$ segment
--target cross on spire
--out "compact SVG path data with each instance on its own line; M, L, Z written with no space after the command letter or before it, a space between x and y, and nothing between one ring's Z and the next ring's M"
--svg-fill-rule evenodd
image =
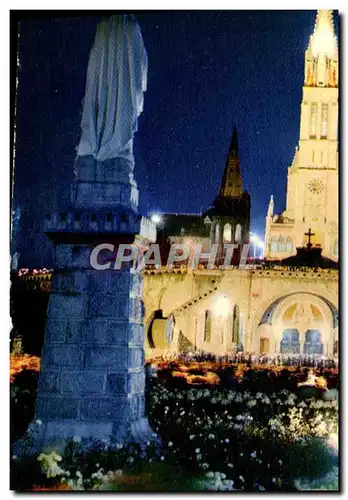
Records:
M311 237L316 235L315 234L311 232L311 228L310 227L307 233L305 233L305 236L308 236L308 241L307 245L306 245L309 250L313 245L311 242Z

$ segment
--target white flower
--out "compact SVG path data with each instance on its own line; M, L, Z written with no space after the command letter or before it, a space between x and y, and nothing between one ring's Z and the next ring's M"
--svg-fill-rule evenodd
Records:
M229 463L226 465L230 468L233 468L235 466L233 464Z
M256 451L254 451L254 452L249 455L253 458L256 458L256 454L257 456Z
M229 439L227 437L225 440L226 443L229 443Z
M196 448L195 453L196 451L196 454L200 452L200 448Z
M76 443L81 443L81 437L78 436L74 436L73 438L73 442Z
M173 446L173 442L169 441L168 444L169 447Z
M40 419L36 419L36 424L41 425L42 425L42 421Z
M190 441L191 440L196 436L193 434L189 436Z
M245 481L243 477L244 476L239 476L239 479L244 482Z
M164 461L164 456L161 456L160 459L162 461Z

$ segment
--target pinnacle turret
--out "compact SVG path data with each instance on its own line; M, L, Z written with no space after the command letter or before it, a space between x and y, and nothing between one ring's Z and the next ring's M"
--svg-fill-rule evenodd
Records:
M318 10L315 23L314 31L310 38L309 47L314 57L317 57L322 54L330 58L337 56L337 41L334 30L333 15L332 10Z
M274 202L273 195L271 195L269 204L268 209L267 216L272 217L273 217L274 211Z

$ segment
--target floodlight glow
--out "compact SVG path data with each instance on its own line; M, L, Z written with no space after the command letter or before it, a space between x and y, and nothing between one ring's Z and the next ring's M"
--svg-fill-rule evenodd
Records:
M227 297L225 296L216 296L213 305L213 310L215 315L221 317L227 317L230 313L230 303Z
M151 216L151 220L156 224L160 223L162 220L161 216L158 214L154 214Z

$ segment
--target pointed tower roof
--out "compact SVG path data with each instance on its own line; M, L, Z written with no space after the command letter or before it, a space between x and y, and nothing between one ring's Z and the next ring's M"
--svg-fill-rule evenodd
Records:
M336 38L334 30L333 15L333 10L318 10L317 12L314 31L310 38L308 49L311 51L314 57L324 55L330 58L337 58L338 52L337 38Z
M243 186L239 162L237 129L235 125L234 127L232 137L229 149L224 172L222 181L219 192L218 198L234 197L238 197L242 196L243 192Z

